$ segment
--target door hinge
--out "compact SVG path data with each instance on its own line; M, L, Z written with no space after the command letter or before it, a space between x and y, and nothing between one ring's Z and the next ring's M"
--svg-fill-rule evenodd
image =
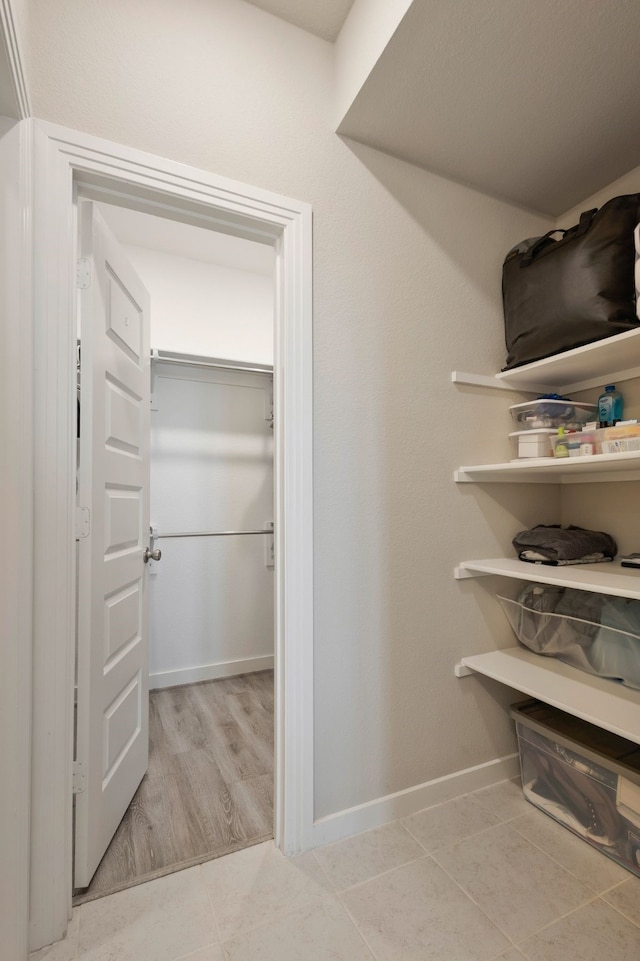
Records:
M77 760L73 762L72 775L72 792L74 795L82 793L86 790L86 775L84 772L82 761Z
M91 268L90 261L86 258L77 259L76 270L76 284L79 289L88 289L91 283Z
M76 531L75 536L77 540L88 537L90 533L90 512L88 508L82 507L76 507Z

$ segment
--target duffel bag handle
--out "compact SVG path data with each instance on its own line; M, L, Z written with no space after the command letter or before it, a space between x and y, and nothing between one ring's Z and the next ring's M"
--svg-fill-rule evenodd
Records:
M539 238L538 239L521 258L520 266L523 267L530 265L537 255L547 244L547 242L554 234L559 233L564 236L567 232L561 229L554 228Z
M595 216L598 212L598 208L594 208L590 210L582 212L580 216L579 223L575 226L567 230L557 228L549 231L537 240L522 258L520 266L523 267L529 266L535 258L548 248L547 242L550 237L557 233L562 234L562 239L557 242L561 243L565 240L574 239L588 232Z
M579 222L575 227L571 228L565 232L565 236L573 238L580 236L588 232L595 217L598 212L598 208L594 208L587 211L583 211L580 216Z

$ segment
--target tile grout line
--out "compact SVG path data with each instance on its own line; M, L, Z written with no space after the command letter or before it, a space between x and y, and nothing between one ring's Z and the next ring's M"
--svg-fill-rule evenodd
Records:
M512 943L508 948L504 949L494 956L486 961L501 961L504 957L507 952L511 952L517 950L521 955L527 961L524 955L522 955L520 948L518 948Z
M640 929L640 919L638 922L625 913L622 909L608 901L604 900L604 899L601 895L600 898L607 906L611 908L615 911L622 917L627 920L636 927ZM609 893L608 891L604 893ZM621 882L624 884L625 882Z
M469 835L450 843L441 845L437 848L428 850L422 842L412 834L411 835L424 850L428 855L432 855L437 851L446 848L456 846L497 828L509 822L499 821L496 824L485 827ZM411 833L409 828L405 829Z
M355 928L359 936L360 936L374 961L382 961L374 951L364 933L361 929L348 907L339 893L336 893L336 897L346 913L349 919Z
M493 927L502 935L506 938L509 943L509 947L513 947L515 944L509 934L501 928L499 924L490 917L487 913L453 876L447 870L436 858L432 856L433 861L462 893L478 910ZM503 949L502 954L503 952L508 949ZM496 957L500 957L499 953Z
M509 941L511 946L515 946L516 944L508 933L502 929L500 925L494 921L468 891L457 880L436 857L437 851L430 855L438 866L446 875L461 891L477 908L487 919L490 923L494 925L501 934ZM509 822L499 822L501 823L478 833L482 834ZM456 844L449 846L452 847L456 846ZM471 837L476 837L479 835L474 835Z
M218 938L218 944L222 944L221 934L217 916L213 903L213 900L207 884L204 877L204 868L202 864L197 866L201 884L203 885L214 923L215 930Z
M600 896L604 896L605 894L609 894L617 888L623 886L633 879L640 886L640 875L634 875L633 872L629 871L629 878L625 878L621 881L617 882L609 887L603 890Z
M598 895L594 895L589 901L579 905L555 919L537 929L533 932L513 944L522 953L520 946L533 937L535 937L576 913L597 901L601 900Z
M576 908L571 910L576 910L594 900L600 896L597 892L592 891L586 884L569 871L566 867L556 860L546 851L535 844L515 829L514 829L520 838L540 852L544 856L548 858L551 862L555 864L565 873L584 887L590 896L588 899L582 902ZM447 869L440 862L436 856L437 850L433 855L435 861L454 882L455 880ZM502 825L511 826L509 822L501 822ZM465 891L472 901L473 899L469 893ZM485 833L487 832L479 832L479 834ZM480 835L475 835L472 837L476 837ZM481 911L480 905L477 905ZM449 845L453 847L457 845Z
M202 948L197 948L191 951L186 955L181 955L176 958L169 959L169 961L187 961L195 955L207 950L212 947L218 947L222 948L221 942L210 942L210 943L201 947Z
M482 813L487 813L479 802L475 801L474 796L475 792L468 793L430 806L403 818L397 818L378 827L373 828L352 837L362 837L368 833L372 833L393 824L399 825L407 834L422 850L425 854L385 870L366 879L344 888L335 888L329 876L315 853L320 850L326 850L344 843L352 838L345 838L327 845L318 847L311 852L335 892L340 893L347 891L381 877L393 871L426 857L432 857L434 851L428 849L422 841L414 835L404 821L416 816L422 813L439 807L443 807L452 802L467 797L473 799ZM450 844L442 845L442 847L451 847L487 832L509 822L510 821L523 815L517 814L512 818L503 820L497 817L497 823L483 828ZM504 781L512 781L508 778Z
M474 905L490 925L506 938L509 943L508 948L503 948L494 958L499 958L500 954L514 945L510 937L504 932L500 928L459 884L456 880L449 875L445 870L428 852L425 857L418 858L378 875L370 880L375 880L423 860L429 860L445 873L468 901ZM340 892L336 892L338 897L356 926L369 948L370 946L359 926L357 922L352 916L347 905L344 902L342 895L351 891L368 883L368 880L357 884ZM375 958L378 957L371 951Z
M424 858L433 858L434 851L427 849L424 843L419 840L403 822L407 819L423 812L443 806L459 798L453 798L421 810L413 815L408 815L406 819L398 818L378 827L370 829L352 837L362 837L368 833L372 833L390 825L396 824L403 828L409 837L416 842L424 853L401 864L393 866L345 888L336 888L316 855L317 851L326 850L352 839L346 838L318 848L311 851L325 876L331 885L335 893L342 893L367 883ZM483 828L476 832L450 844L442 845L442 847L453 847L509 822L498 819L497 823ZM469 793L460 797L473 797L473 794Z
M424 843L419 840L411 831L409 827L400 820L398 822L415 842L418 844L427 855L430 853L427 849ZM428 808L423 810L429 810ZM423 812L417 812L419 814Z
M521 832L513 823L512 828L523 838L548 857L571 876L575 878L580 883L589 890L593 892L594 897L601 897L625 883L630 879L625 879L599 891L595 891L575 873L560 861L552 854L544 848ZM588 848L603 857L607 857L603 852L599 852L597 848L593 847L584 841L568 829L564 829L569 832L570 836L578 841L588 845ZM615 860L611 858L606 859L615 864ZM554 821L555 825L560 823Z
M356 889L375 880L378 880L394 872L402 869L419 861L429 859L430 855L426 853L401 864L385 870L364 880L343 888L333 888L333 893L340 895Z

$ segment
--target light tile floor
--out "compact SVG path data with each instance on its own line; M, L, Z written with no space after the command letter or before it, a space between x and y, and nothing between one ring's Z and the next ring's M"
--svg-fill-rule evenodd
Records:
M371 961L619 961L640 959L640 881L555 823L524 800L517 781L507 781L291 860L285 860L270 841L75 908L67 939L32 955L31 961Z

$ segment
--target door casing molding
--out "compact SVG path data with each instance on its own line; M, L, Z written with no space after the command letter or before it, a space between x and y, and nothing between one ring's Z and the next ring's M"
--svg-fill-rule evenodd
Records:
M16 22L15 3L10 0L0 0L0 43L4 43L6 61L9 68L15 111L12 115L17 119L28 119L31 115L31 107L24 58Z
M310 205L78 132L37 120L33 123L34 189L34 577L30 951L63 937L71 907L73 701L75 616L75 442L74 433L76 312L74 199L79 186L85 195L274 245L276 250L276 287L274 373L275 426L275 572L276 732L275 839L286 856L298 853L313 845L313 621L312 214Z
M32 412L33 382L32 333L32 132L29 122L0 118L0 165L2 181L0 240L0 434L2 438L0 477L0 528L3 540L2 575L0 579L0 631L2 655L0 678L0 701L3 710L0 731L0 892L0 958L26 959L29 897L30 803L31 784L30 757L31 748L33 499Z

